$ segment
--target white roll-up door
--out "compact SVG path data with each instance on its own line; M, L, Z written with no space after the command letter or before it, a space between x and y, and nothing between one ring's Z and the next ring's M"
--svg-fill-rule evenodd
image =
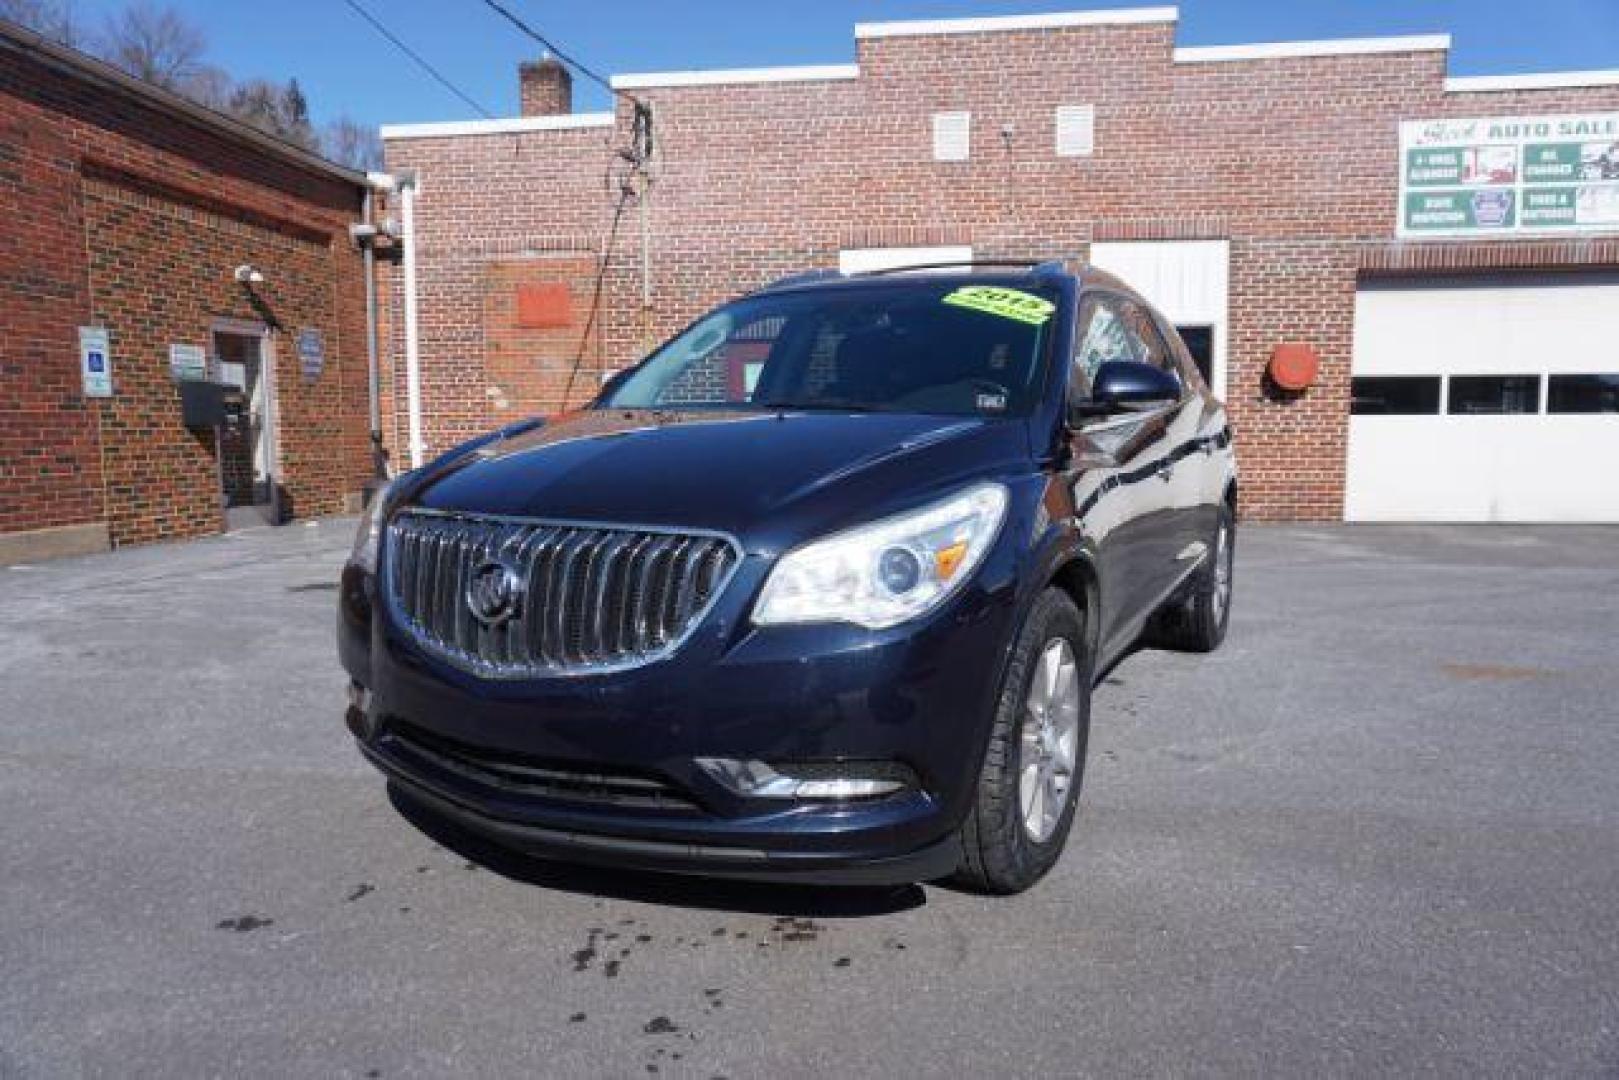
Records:
M1619 522L1619 273L1572 273L1363 283L1356 298L1345 512L1349 521L1509 522Z

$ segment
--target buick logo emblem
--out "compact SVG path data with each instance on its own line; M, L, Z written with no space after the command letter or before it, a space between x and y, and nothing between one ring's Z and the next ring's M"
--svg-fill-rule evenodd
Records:
M474 569L468 582L465 598L469 610L478 621L489 628L495 628L516 617L521 608L524 591L523 577L515 567L500 561L486 561Z

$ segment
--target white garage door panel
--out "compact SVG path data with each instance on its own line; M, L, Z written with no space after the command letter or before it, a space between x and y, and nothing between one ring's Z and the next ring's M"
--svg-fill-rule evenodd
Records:
M1494 415L1350 416L1344 517L1353 522L1619 522L1619 414L1547 414L1545 378L1541 381L1540 414ZM1453 376L1619 372L1619 276L1612 273L1369 285L1356 293L1354 376Z
M1490 282L1469 286L1363 286L1356 298L1354 375L1445 374L1497 374L1614 370L1619 358L1619 275L1605 274L1546 279L1540 284Z
M1619 415L1570 415L1566 416L1351 416L1345 518L1351 522L1619 522Z

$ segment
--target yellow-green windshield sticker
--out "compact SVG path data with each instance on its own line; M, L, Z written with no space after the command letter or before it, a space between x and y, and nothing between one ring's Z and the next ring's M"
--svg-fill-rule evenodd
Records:
M983 285L970 285L957 288L942 299L944 303L1010 319L1036 326L1045 324L1057 307L1053 302L1037 295L1015 289Z

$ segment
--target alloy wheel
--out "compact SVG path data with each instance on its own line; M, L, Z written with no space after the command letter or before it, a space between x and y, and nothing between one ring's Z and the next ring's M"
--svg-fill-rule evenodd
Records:
M1042 650L1026 699L1020 737L1019 809L1024 830L1036 843L1044 843L1055 833L1073 790L1078 750L1080 695L1078 670L1073 649L1066 637L1049 640Z

